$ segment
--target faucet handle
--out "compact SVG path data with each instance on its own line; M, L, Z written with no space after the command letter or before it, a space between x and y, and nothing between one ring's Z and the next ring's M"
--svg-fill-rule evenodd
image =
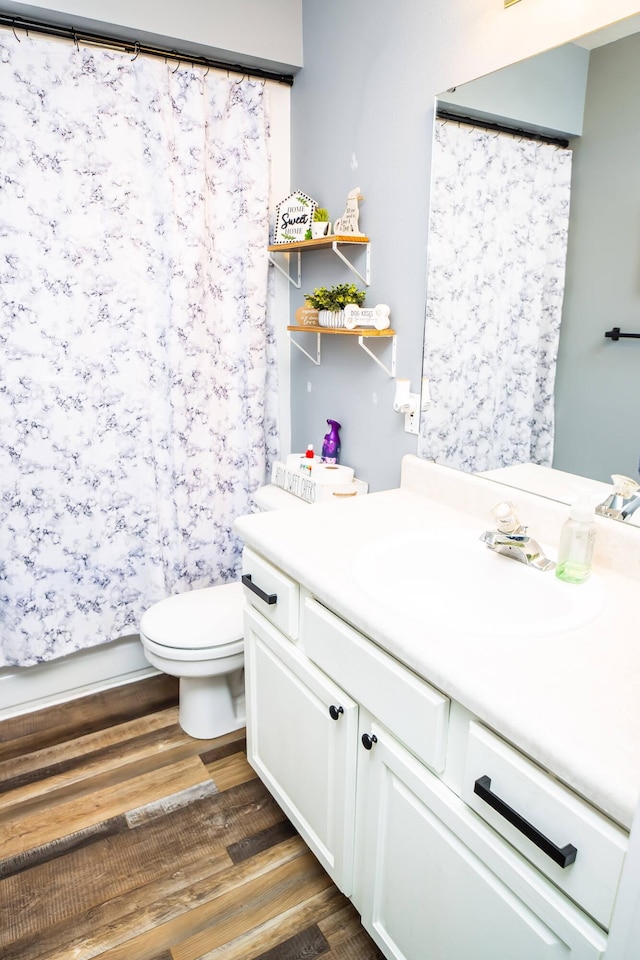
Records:
M521 529L521 527L514 504L509 501L500 501L493 509L492 513L498 530L503 533L508 534L512 534Z
M621 475L612 475L611 477L614 487L614 493L626 499L631 498L640 488L640 484L631 478Z

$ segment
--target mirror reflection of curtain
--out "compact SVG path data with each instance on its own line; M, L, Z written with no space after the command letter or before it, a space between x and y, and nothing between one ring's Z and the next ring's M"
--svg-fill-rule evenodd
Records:
M418 454L471 473L524 462L552 465L554 423L554 385L564 285L570 195L571 151L554 145L438 119L435 129L428 256L428 276L423 375L429 380L431 406L422 414Z
M10 30L0 36L0 133L4 147L0 188L0 424L0 665L29 665L134 632L145 608L169 594L238 578L242 545L233 533L233 518L248 510L251 492L263 482L277 446L274 334L267 316L269 159L268 104L263 84L152 59L23 36L20 42Z

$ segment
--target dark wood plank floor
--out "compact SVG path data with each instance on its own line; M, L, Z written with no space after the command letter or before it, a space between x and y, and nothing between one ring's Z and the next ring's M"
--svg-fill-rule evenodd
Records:
M381 960L382 956L360 925L357 913L320 867L246 761L243 731L211 741L192 740L177 724L177 684L172 678L158 677L0 723L0 957L4 960L307 960Z

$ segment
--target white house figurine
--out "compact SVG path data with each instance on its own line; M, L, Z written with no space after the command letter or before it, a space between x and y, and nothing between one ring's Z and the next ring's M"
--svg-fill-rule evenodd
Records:
M303 192L297 191L278 203L276 208L275 226L273 244L280 244L303 241L306 237L307 231L311 230L315 210L317 206L317 202Z

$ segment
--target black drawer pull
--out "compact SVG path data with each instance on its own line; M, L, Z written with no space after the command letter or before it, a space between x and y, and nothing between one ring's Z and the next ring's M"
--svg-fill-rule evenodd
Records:
M249 574L242 574L242 584L258 596L261 600L269 605L277 604L277 594L268 594L266 593L252 582L252 576Z
M556 845L539 831L499 797L490 791L491 783L490 777L485 775L477 779L474 784L474 792L488 804L562 868L567 867L575 861L577 854L577 848L570 843L561 848Z

